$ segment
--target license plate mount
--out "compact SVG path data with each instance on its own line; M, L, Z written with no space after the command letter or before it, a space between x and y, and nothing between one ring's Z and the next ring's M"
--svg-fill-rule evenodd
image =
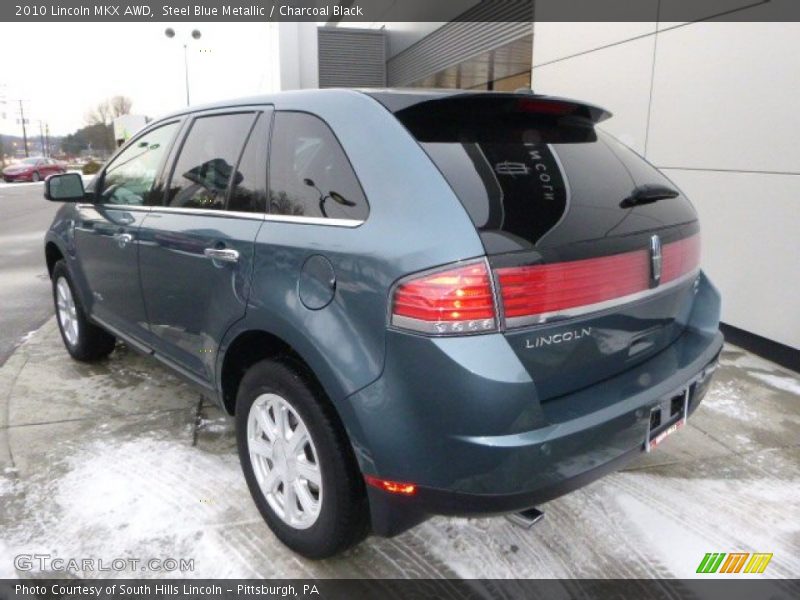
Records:
M650 452L660 445L665 439L680 429L684 427L688 419L688 410L689 404L690 388L686 387L680 392L672 396L666 403L662 403L652 408L645 441L644 446L645 452ZM682 396L682 405L680 410L677 415L670 414L672 401L677 396ZM653 415L658 411L658 425L653 427ZM661 423L661 416L665 414L669 415L669 418L663 426Z

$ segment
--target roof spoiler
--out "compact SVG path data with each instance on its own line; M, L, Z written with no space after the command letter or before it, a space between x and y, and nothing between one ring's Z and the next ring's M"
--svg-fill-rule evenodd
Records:
M484 111L490 106L505 112L528 113L551 117L570 117L589 122L593 125L611 118L612 113L598 106L566 98L543 95L522 91L512 93L504 92L457 92L441 90L421 91L414 91L404 92L379 92L370 94L392 112L397 113L411 108L420 109L424 106L441 110L448 106L457 107L462 110L472 108L478 111Z

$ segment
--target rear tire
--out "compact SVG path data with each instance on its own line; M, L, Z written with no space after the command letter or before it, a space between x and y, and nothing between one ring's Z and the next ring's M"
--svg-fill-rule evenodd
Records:
M287 361L264 360L252 366L244 375L238 391L236 405L236 436L241 465L253 499L270 529L290 549L308 558L317 559L330 557L363 540L369 532L368 505L363 481L346 434L324 393L300 366ZM308 441L294 445L306 433Z
M116 342L115 337L88 320L79 298L76 294L64 259L55 262L52 273L52 285L54 302L57 319L62 339L67 350L74 359L84 362L93 362L106 357L113 351Z

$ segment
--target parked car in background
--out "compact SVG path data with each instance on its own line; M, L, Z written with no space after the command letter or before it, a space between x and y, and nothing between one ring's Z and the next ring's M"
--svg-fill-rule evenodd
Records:
M3 169L2 174L3 180L7 182L19 182L23 181L34 182L40 181L51 175L66 173L66 164L51 158L39 157L30 157L22 160Z
M681 427L705 396L723 341L718 328L721 297L700 268L700 231L695 209L675 185L645 160L596 127L610 113L582 102L518 93L314 90L288 93L182 111L149 124L106 163L86 190L78 173L52 177L45 182L45 197L64 202L45 238L45 252L61 334L67 350L76 360L98 360L113 351L116 339L153 356L194 384L235 418L240 461L254 501L273 532L292 549L308 557L327 557L373 534L393 536L434 515L510 514L526 525L541 517L535 507L618 468Z

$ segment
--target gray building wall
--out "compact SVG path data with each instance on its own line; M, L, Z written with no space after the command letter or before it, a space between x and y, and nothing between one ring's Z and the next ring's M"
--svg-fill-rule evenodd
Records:
M386 42L383 30L358 29L331 27L319 27L318 32L319 87L386 87Z

